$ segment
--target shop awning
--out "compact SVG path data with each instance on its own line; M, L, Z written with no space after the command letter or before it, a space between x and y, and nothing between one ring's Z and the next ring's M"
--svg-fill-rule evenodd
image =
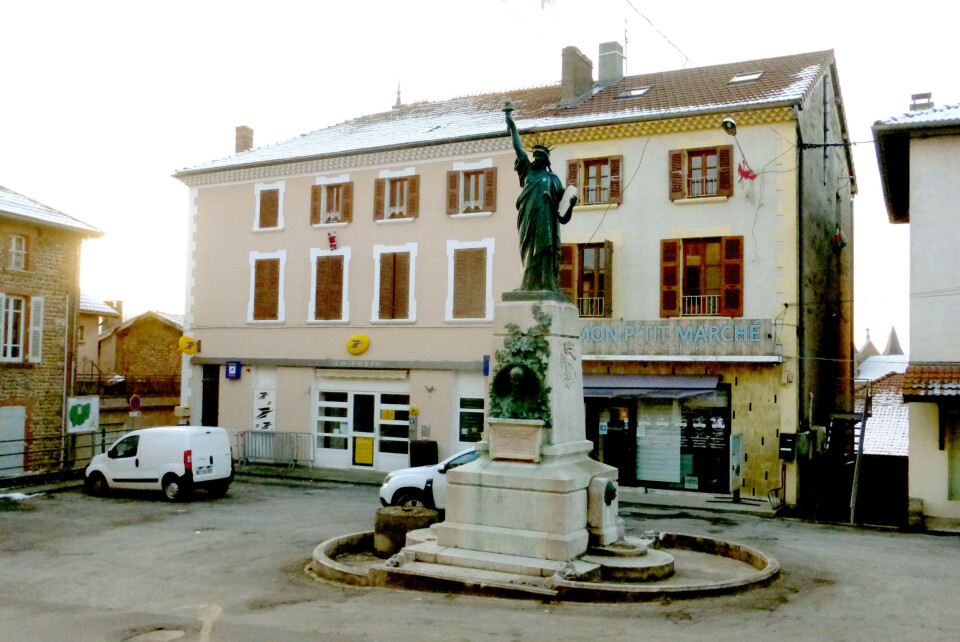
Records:
M584 396L590 398L634 397L681 398L713 392L717 387L720 379L719 375L683 375L679 376L657 375L584 375Z

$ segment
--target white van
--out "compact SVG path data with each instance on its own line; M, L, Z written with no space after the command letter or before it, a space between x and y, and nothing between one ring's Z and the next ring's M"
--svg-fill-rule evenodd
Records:
M171 501L179 499L196 488L204 488L215 494L225 494L233 478L232 451L227 433L223 428L202 426L173 426L149 428L133 431L114 443L107 452L95 456L85 471L85 487L90 494L103 494L112 488L154 490L161 490L166 498Z

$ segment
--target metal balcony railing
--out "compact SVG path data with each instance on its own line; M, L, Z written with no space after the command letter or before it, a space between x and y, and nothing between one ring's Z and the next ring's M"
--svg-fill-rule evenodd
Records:
M688 197L693 198L697 197L714 196L717 194L717 187L718 183L717 178L688 178Z
M582 297L578 299L579 313L581 317L599 317L604 315L604 297Z
M684 295L682 298L682 316L715 316L720 314L720 295L698 295L690 296Z
M94 395L99 396L129 396L135 394L142 396L180 396L180 375L145 375L103 374L93 374L91 375L77 375L73 394L80 396Z

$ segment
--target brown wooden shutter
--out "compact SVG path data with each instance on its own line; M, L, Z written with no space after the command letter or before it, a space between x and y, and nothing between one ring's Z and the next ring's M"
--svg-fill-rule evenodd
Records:
M496 212L497 188L497 168L489 168L484 170L484 183L483 206L484 211L491 212Z
M342 184L341 203L341 221L348 223L352 221L353 195L353 181Z
M484 318L486 314L486 248L481 248L454 250L454 289L453 318Z
M343 274L343 256L328 256L326 257L318 257L316 266L315 319L320 320L338 320L342 318Z
M378 318L383 319L390 319L394 318L394 287L395 253L384 253L380 255L380 278L379 307Z
M254 312L253 319L258 320L278 320L279 301L280 259L260 259L255 261L254 306Z
M459 213L460 209L459 205L460 171L447 171L446 204L446 213L449 215Z
M267 189L260 192L260 209L259 228L274 228L278 226L279 217L279 189Z
M409 303L410 263L410 254L407 252L395 254L394 271L394 278L393 305L394 319L405 319L409 318Z
M406 179L408 183L407 204L405 215L409 217L418 217L419 205L419 176L415 175Z
M574 185L578 186L578 198L580 203L585 202L583 186L579 184L579 171L580 163L579 159L571 159L567 161L567 186Z
M603 301L602 316L608 318L612 318L613 303L612 272L612 263L613 245L611 241L607 240L604 244L603 288L602 291Z
M670 201L681 199L684 197L684 189L685 179L683 171L683 158L684 154L683 150L670 150L669 155L670 187Z
M722 287L721 306L721 315L731 317L741 317L743 313L743 237L722 237L721 244Z
M733 194L733 145L717 147L718 157L718 176L717 195L731 197Z
M321 210L322 196L322 190L326 188L322 185L315 185L311 187L310 221L312 225L316 225L322 223L322 214Z
M562 244L559 274L559 286L561 293L567 296L572 304L577 305L577 285L576 280L577 270L576 261L578 248L576 244Z
M681 241L677 239L661 240L661 287L660 316L665 318L679 316L680 312L680 287Z
M374 220L384 220L384 205L386 185L386 179L379 178L375 179L374 196Z
M622 155L609 157L610 175L610 195L609 199L611 203L622 203L621 182L623 158Z

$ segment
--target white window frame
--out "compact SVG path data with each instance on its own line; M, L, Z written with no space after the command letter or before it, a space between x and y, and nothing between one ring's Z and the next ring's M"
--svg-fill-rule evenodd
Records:
M308 323L322 325L342 324L349 322L349 296L348 292L349 274L349 266L351 255L351 248L347 246L334 250L326 250L318 248L310 248L311 292L307 316ZM343 256L343 272L341 314L341 319L315 319L316 308L317 272L317 262L319 257Z
M257 183L255 186L255 216L253 226L253 232L278 231L284 229L284 203L285 181L280 181L275 183ZM260 227L261 192L269 189L278 189L279 193L278 198L278 210L277 227Z
M416 175L416 167L409 167L399 170L380 170L378 177L384 179L383 210L383 220L375 221L379 224L412 221L416 219L406 213L409 195L409 183L404 181L403 194L403 206L396 210L401 214L393 218L389 203L392 185L392 180L412 177Z
M415 291L416 260L418 244L414 241L404 245L388 246L377 244L373 246L374 270L374 293L371 311L371 323L382 324L410 324L416 322L417 313ZM381 255L385 253L404 253L409 253L410 259L409 289L408 296L408 309L409 315L407 319L379 319L380 297L380 277Z
M454 323L473 323L479 321L492 321L494 309L493 282L493 258L495 250L495 238L491 237L476 241L468 241L462 242L454 240L447 240L448 274L447 297L445 303L445 322ZM485 316L481 318L453 318L455 276L454 272L455 264L455 251L466 249L481 249L486 249L486 276L485 281L486 287Z
M24 345L25 322L27 321L28 298L20 295L8 295L0 293L0 362L21 362L25 360ZM8 324L12 326L12 312L8 311L7 306L13 305L12 301L22 301L22 306L19 312L20 318L18 337L8 336ZM15 348L19 348L17 356L9 356Z
M466 218L492 215L492 211L483 210L485 186L485 174L481 174L479 188L479 193L480 211L472 212L465 212L465 204L463 190L466 172L480 171L494 167L492 158L487 158L479 161L471 162L454 162L453 170L459 172L458 183L458 203L459 213L451 215L451 218Z
M19 270L27 270L27 254L28 252L27 237L15 234L11 235L10 254L10 261L9 268Z
M286 250L279 250L275 252L262 252L250 251L249 256L250 280L249 289L247 323L262 325L278 324L285 322L285 306L284 293ZM280 259L280 268L278 292L278 318L274 320L254 320L256 261L265 259Z
M321 218L325 216L327 207L327 187L349 183L351 179L349 174L341 174L343 175L328 177L316 177L315 184L322 187L321 192L320 212ZM323 222L312 225L314 227L342 227L349 224L342 220L343 213L342 210L342 192L341 194L341 211L339 212L340 218L337 222L327 223Z

